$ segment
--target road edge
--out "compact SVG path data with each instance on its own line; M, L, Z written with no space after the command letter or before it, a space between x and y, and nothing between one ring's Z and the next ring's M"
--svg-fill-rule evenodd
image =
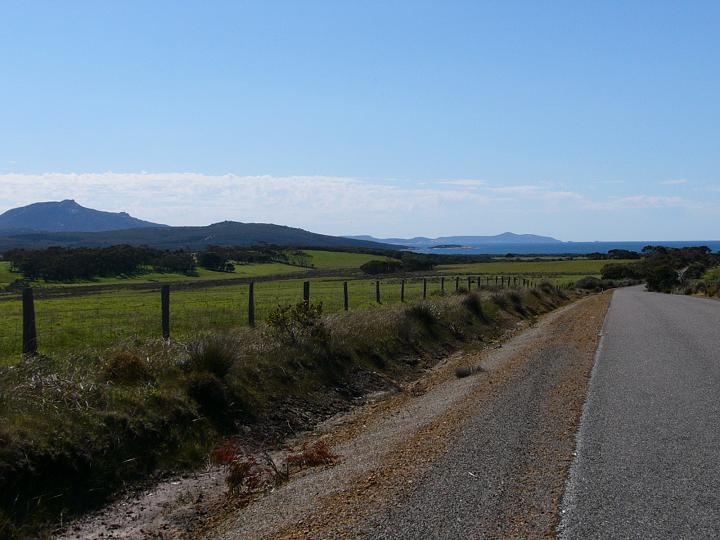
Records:
M593 365L588 382L586 398L583 404L581 415L575 437L576 443L572 461L565 484L565 488L560 507L560 519L556 531L556 539L567 539L569 520L577 505L577 493L576 489L581 450L584 446L587 421L591 401L599 367L601 353L603 352L607 324L615 299L612 290L613 297L606 313L600 333L600 337L594 357Z

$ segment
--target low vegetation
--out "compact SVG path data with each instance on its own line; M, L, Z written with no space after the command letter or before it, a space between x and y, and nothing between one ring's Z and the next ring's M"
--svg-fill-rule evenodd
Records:
M280 440L289 432L300 430L351 405L358 396L387 387L389 381L411 380L453 348L467 342L490 340L519 319L541 313L567 301L563 294L552 285L507 294L498 291L491 302L488 292L435 295L429 300L328 315L317 305L284 306L271 313L267 323L256 329L243 328L199 335L180 341L145 340L106 350L76 348L73 354L31 357L0 371L0 537L9 538L40 534L43 528L79 511L96 506L127 485L170 471L198 466L224 439L243 436L245 445L260 440ZM241 492L278 474L270 463L245 463L236 454L226 459L235 464L231 488ZM291 466L311 466L328 458L320 448L308 448L289 460Z
M642 258L630 264L607 264L602 268L601 273L603 279L616 280L643 280L647 285L648 290L667 293L677 291L681 286L684 290L689 285L693 285L695 281L703 277L707 270L720 264L720 255L712 253L708 247L703 246L680 248L669 248L661 246L646 246L642 251Z

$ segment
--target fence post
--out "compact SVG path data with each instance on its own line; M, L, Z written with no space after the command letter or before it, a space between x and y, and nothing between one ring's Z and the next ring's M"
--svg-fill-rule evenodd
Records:
M254 288L254 283L252 280L249 284L248 310L248 317L249 325L253 327L255 326L255 311Z
M348 282L346 281L344 282L343 283L343 292L344 306L344 310L347 311L349 310L349 301L348 286Z
M405 301L405 279L401 280L401 302L404 303Z
M423 278L423 299L426 299L427 297L427 278Z
M23 299L23 354L29 355L33 355L37 354L37 339L36 324L34 304L34 295L32 287L25 287L23 290L22 301Z
M459 280L460 280L459 276L456 276L455 285L455 291L458 291L459 289Z
M310 282L306 280L303 284L303 301L307 303L310 301Z
M161 297L162 319L162 333L163 339L168 340L170 337L170 285L163 285L161 289Z
M376 301L379 305L381 303L380 288L380 282L378 279L376 282Z
M467 279L467 290L470 291L471 289L471 283L472 281L470 276L468 276Z
M477 279L477 289L480 290L481 288L481 284L482 276L478 276ZM487 279L487 283L489 284L489 276Z
M444 293L445 291L445 278L443 277L441 277L441 292Z
M495 285L499 284L498 283L498 280L499 278L496 274L495 279Z

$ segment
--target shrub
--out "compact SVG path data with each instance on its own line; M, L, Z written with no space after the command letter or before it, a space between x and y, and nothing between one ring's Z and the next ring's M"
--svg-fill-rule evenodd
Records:
M325 441L316 441L315 443L309 444L305 444L300 452L288 455L286 460L288 467L295 466L303 468L331 464L336 462L340 457L334 454L328 445Z
M620 280L625 279L642 279L642 272L638 264L625 264L611 263L602 267L601 272L601 277L604 279Z
M462 301L462 305L469 311L478 318L485 319L485 317L482 305L482 300L479 294L472 292L466 294Z
M420 323L426 327L430 327L436 324L439 320L440 315L438 309L433 304L427 303L420 303L408 307L405 312L407 317Z
M114 383L129 385L152 381L154 378L150 372L146 362L138 356L130 352L124 351L112 355L102 368L100 376L101 380L109 381Z
M199 412L210 420L216 425L223 430L231 428L231 408L232 402L226 387L215 375L204 372L190 374L186 382L186 390L188 395L198 404Z
M224 378L238 358L238 344L230 335L210 334L202 337L190 343L187 348L188 356L188 365L191 370L197 372L208 372L220 378Z
M596 291L602 288L602 283L600 279L590 276L582 278L575 283L575 287L579 289L590 290Z
M501 293L497 293L492 295L491 300L499 309L503 310L507 310L509 306L509 302L507 296Z
M297 346L307 341L323 344L327 344L329 337L329 333L322 319L322 303L314 304L307 302L301 302L293 305L278 306L268 317L267 323L271 331L279 340L288 345Z
M401 271L403 268L403 263L396 260L372 260L360 266L360 268L364 273L372 275L385 274L397 272Z
M646 276L647 290L661 292L671 292L674 287L679 283L677 271L670 265L660 265L648 269Z
M522 316L525 317L530 314L524 305L522 297L518 293L513 291L508 294L510 300L515 311Z

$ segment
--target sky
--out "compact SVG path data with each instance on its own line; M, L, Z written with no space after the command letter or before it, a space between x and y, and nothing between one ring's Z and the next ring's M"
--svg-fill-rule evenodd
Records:
M0 211L38 201L74 199L83 205L174 225L203 225L224 220L280 223L327 234L369 234L382 237L485 235L508 231L549 235L564 240L720 240L720 31L720 1L605 1L327 1L66 1L0 0Z

